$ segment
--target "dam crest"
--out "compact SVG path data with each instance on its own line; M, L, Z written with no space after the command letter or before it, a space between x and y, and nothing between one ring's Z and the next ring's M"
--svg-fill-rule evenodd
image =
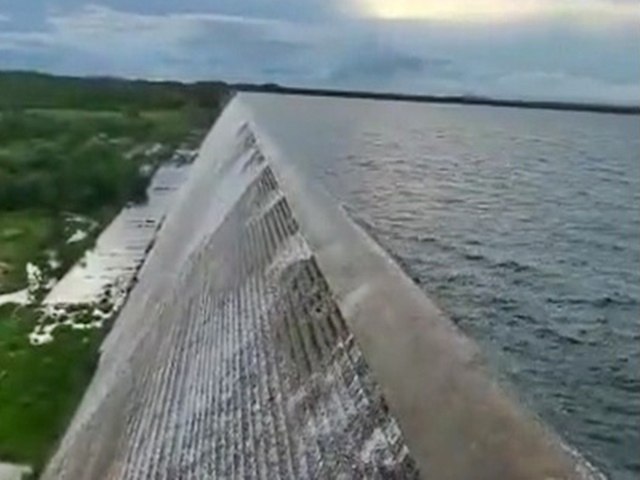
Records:
M321 478L425 478L476 479L600 478L599 474L490 378L475 344L461 333L367 234L354 224L327 194L286 157L252 118L250 103L238 95L212 129L141 270L137 282L102 347L99 367L62 441L43 474L44 479Z

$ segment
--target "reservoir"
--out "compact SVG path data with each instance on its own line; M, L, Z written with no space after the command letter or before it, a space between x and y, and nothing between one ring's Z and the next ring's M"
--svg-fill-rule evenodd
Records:
M640 472L637 450L640 439L640 269L640 118L635 116L471 106L437 105L365 100L243 94L241 99L252 107L256 122L279 146L340 203L346 212L394 257L420 287L469 335L478 341L498 378L587 458L612 478L632 479Z

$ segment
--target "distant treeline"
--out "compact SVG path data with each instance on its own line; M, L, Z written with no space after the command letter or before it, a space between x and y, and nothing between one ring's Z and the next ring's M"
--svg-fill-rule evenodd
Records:
M228 98L230 91L224 82L208 82L184 83L169 81L130 80L111 78L91 78L56 76L42 73L13 71L0 72L0 110L28 108L56 108L92 110L112 110L124 107L141 110L160 109L174 109L189 105L218 111L222 107Z
M88 214L105 207L118 208L130 200L143 200L148 179L141 167L153 160L148 158L126 155L138 145L162 144L167 149L175 148L195 135L201 135L208 130L230 96L230 89L222 82L204 82L188 84L117 79L65 77L31 72L0 72L0 212L35 208L61 212L67 210Z
M289 87L276 84L234 84L234 89L241 91L273 93L278 94L349 98L357 98L377 100L384 100L407 101L423 103L439 103L496 106L535 109L543 109L573 111L583 111L601 113L630 114L636 115L640 114L640 105L616 105L589 103L579 103L552 101L539 101L500 99L478 96L444 96L394 93L327 89Z

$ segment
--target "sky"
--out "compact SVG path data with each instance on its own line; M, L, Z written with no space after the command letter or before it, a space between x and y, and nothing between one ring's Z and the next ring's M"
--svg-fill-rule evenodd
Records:
M297 86L343 88L434 94L472 94L506 98L590 101L626 104L640 104L640 0L136 0L0 0L0 69L34 69L47 72L80 75L110 75L137 78L192 80L217 79L234 82L275 83Z

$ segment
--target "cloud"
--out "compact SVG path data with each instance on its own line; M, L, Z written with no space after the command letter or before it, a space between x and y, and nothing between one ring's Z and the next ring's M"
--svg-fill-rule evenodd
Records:
M360 11L343 7L329 11L333 1L300 3L299 14L262 16L242 14L236 1L220 0L220 11L176 11L139 12L99 5L86 5L68 10L49 12L41 28L0 30L0 64L6 68L36 68L58 73L112 75L190 80L217 78L230 81L273 82L295 85L405 91L416 93L471 93L513 97L640 102L637 85L640 78L640 29L623 22L615 29L596 29L579 22L568 22L561 19L500 24L499 28L482 24L454 23L432 19L383 19L363 18ZM609 0L608 4L635 7L636 3ZM276 8L273 0L259 0ZM153 4L159 8L167 2L160 0ZM282 0L278 5L291 5L290 0ZM542 3L547 0L522 0ZM604 0L581 0L592 3ZM319 14L315 20L310 12Z
M40 32L0 32L0 51L30 51L51 46L51 37L49 34Z
M358 55L354 58L340 64L332 72L332 77L337 81L349 80L354 77L359 79L370 77L385 82L399 74L419 74L423 72L429 61L417 56L407 55L400 53L388 53L379 52L373 55L368 54Z
M249 80L251 72L256 73L251 62L258 68L268 62L272 65L293 60L303 49L312 49L317 38L298 24L277 20L206 13L183 13L163 15L130 13L96 5L89 5L71 13L51 15L47 20L47 30L40 32L0 32L0 50L34 50L67 51L69 60L65 61L57 57L56 71L74 65L80 71L88 62L102 74L108 73L132 76L165 76L185 78L216 74L230 79Z
M554 73L544 72L525 72L511 74L500 77L482 93L495 96L497 92L506 97L547 98L554 100L568 99L581 102L588 101L610 102L620 104L624 104L631 99L640 100L640 78L633 82L620 83L606 82L595 78L570 75L559 72Z
M425 19L452 22L498 22L502 23L535 19L551 19L560 17L566 20L574 20L599 23L606 22L626 22L640 19L640 4L633 2L602 0L468 0L393 0L357 0L362 15L385 19Z
M355 88L363 87L387 90L398 81L406 77L422 78L426 76L441 78L455 78L460 74L451 60L444 58L432 57L383 44L368 34L362 36L360 40L353 46L341 52L336 58L336 62L332 65L328 74L328 82L342 87Z
M103 6L89 5L76 12L64 15L55 15L49 18L48 22L52 29L54 41L58 43L75 46L82 45L86 48L99 51L125 45L129 48L139 46L147 47L162 46L179 46L184 42L203 37L210 36L214 37L230 33L236 34L239 41L247 37L263 40L297 42L301 40L288 23L275 20L265 20L256 18L204 13L184 13L161 15L140 14L114 10Z

